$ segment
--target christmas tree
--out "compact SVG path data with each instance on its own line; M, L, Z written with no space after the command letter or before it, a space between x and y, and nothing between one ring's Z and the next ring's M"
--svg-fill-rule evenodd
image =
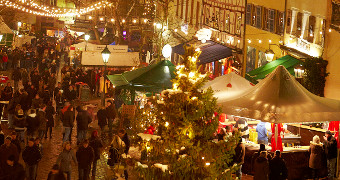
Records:
M138 162L137 171L142 179L231 179L231 173L235 170L235 166L231 167L236 139L231 137L224 141L213 141L219 123L217 115L220 111L216 104L217 99L213 97L213 92L211 88L203 91L201 88L207 80L208 76L199 72L197 66L197 59L200 54L200 50L190 46L185 46L185 53L183 63L177 66L176 77L173 82L173 88L162 91L160 97L154 99L152 108L148 107L140 111L140 128L145 130L150 125L157 127L159 137L153 138L139 142L142 149L142 163Z

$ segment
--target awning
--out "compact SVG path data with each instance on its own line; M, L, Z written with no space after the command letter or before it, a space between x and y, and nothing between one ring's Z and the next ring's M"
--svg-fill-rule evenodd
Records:
M246 74L245 78L251 82L256 84L258 79L263 79L269 74L277 67L280 65L284 66L289 72L290 74L294 76L295 75L294 68L296 65L301 63L301 61L289 55L287 55L285 56L280 58L265 65L251 71L247 73Z
M232 50L229 48L220 44L216 43L212 41L207 41L207 42L198 46L200 48L202 52L198 59L199 59L198 65L199 64L203 64L216 61L232 56ZM184 50L184 45L188 45L188 43L183 43L173 47L173 52L182 55L184 55L185 51Z

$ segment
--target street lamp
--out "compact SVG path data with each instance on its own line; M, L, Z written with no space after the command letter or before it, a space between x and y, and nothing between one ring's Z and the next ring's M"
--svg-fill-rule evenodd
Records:
M111 53L107 47L107 44L106 46L102 52L101 51L103 61L104 63L104 70L103 77L104 75L103 81L104 79L103 89L102 96L101 98L103 108L105 105L105 87L106 81L105 83L106 75L106 66L107 64Z
M90 38L90 35L86 34L84 37L85 41L86 41L85 50L86 52L87 47L87 43Z
M172 50L171 46L168 44L167 44L163 47L162 52L163 57L167 59L170 58L171 61L171 56Z

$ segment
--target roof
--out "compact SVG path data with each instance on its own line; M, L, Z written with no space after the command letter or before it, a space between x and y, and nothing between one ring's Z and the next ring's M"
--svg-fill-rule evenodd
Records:
M245 91L253 87L251 83L247 80L241 76L233 72L230 73L216 78L215 79L204 84L203 89L207 89L207 88L211 87L214 92L214 97L218 98L218 102L224 99L229 97L234 96L241 94Z
M223 101L217 103L222 106L222 112L234 115L238 115L273 123L289 123L312 122L335 121L340 121L340 101L321 97L313 94L306 89L298 82L295 79L284 66L280 65L270 74L267 77L252 88L240 95L232 97Z
M136 70L125 72L121 74L117 75L107 75L108 79L112 82L114 86L124 89L132 89L142 91L154 92L158 92L163 89L170 88L173 86L171 80L175 78L175 67L170 61L166 60L146 67L136 69Z
M220 60L230 56L232 56L232 50L229 48L223 45L216 43L212 41L207 41L207 42L199 46L202 52L198 58L198 64L203 64ZM183 43L173 47L173 52L182 55L184 55L184 46L189 44L185 43Z
M277 67L280 65L284 66L289 72L292 75L294 75L294 68L296 65L301 63L301 61L289 55L286 55L276 60L266 64L267 65L262 66L247 73L246 74L246 79L256 84L258 79L263 79Z

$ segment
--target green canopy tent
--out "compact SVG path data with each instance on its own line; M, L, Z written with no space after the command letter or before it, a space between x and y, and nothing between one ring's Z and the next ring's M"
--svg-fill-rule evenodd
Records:
M294 76L295 75L294 68L297 65L301 63L301 61L289 55L287 55L285 56L280 58L265 65L246 73L245 78L249 81L255 84L257 84L259 79L263 79L269 74L277 67L281 65L285 67L289 72L290 74Z
M134 99L135 91L141 91L145 92L154 93L160 92L164 89L171 88L172 84L171 80L175 77L175 72L176 68L170 61L165 60L155 64L146 67L127 72L117 75L108 75L107 77L116 88L121 89L126 89L130 90L132 98L130 99Z

